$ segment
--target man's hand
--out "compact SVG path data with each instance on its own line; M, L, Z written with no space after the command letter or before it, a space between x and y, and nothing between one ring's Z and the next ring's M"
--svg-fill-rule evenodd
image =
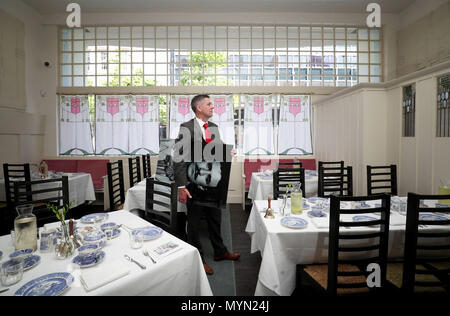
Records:
M180 203L186 204L188 198L192 198L192 195L191 197L190 193L186 187L183 187L178 189L178 199Z

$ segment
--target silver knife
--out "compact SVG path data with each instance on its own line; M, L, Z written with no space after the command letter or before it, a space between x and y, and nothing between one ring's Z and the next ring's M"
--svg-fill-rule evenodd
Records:
M1 289L0 292L1 293L5 292L9 290L9 288L5 288L7 289Z
M146 269L146 266L145 266L133 259L127 255L126 254L124 255L127 260L136 264L142 269Z

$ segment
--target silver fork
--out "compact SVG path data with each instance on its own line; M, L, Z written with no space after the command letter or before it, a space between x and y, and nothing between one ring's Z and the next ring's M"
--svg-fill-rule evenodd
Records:
M144 249L143 254L151 259L154 264L156 264L156 262L150 255L146 249L145 251Z

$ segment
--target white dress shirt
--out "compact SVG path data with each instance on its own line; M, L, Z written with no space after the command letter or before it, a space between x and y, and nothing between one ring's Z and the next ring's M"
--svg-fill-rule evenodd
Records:
M206 123L207 123L209 122L205 122L197 117L196 116L196 121L197 121L201 129L203 138L204 139L206 140L205 131L205 129L203 125Z

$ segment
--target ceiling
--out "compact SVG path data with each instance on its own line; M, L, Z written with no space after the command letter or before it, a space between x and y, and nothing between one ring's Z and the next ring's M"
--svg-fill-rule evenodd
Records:
M145 11L152 12L190 12L194 13L209 12L317 12L362 13L366 13L366 7L368 3L376 2L380 4L382 13L391 13L396 14L402 11L416 0L21 0L41 14L49 14L66 13L65 11L67 4L74 2L80 5L82 13L141 12Z

